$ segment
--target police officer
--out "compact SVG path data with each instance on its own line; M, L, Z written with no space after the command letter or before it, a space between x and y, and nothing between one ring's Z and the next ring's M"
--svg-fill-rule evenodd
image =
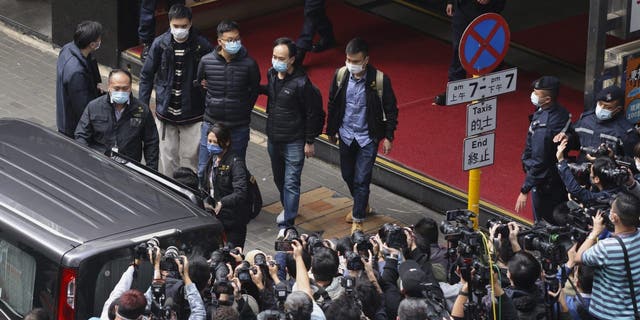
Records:
M526 140L526 144L522 157L522 163L526 176L515 205L515 211L520 212L525 208L528 194L531 190L534 217L536 222L543 219L551 222L553 209L559 204L567 200L566 192L562 181L555 166L556 162L556 146L553 140L558 133L566 131L570 125L571 116L567 110L556 102L559 89L559 80L551 76L543 76L532 83L534 89L531 95L531 102L536 109L532 116Z
M610 149L618 156L624 156L630 158L634 156L633 148L640 140L640 136L635 129L633 124L627 121L624 114L624 90L619 87L614 85L601 90L596 96L597 103L594 109L584 112L573 126L573 130L568 132L573 132L576 134L569 134L569 148L576 150L585 147L596 149L603 144ZM594 159L582 150L578 162L582 162ZM557 143L567 136L561 133L553 139Z
M460 80L466 78L467 74L461 64L458 54L458 49L461 38L466 28L474 19L483 14L492 12L497 13L501 12L505 5L506 0L447 0L446 14L452 18L452 42L453 54L451 64L448 71L448 81ZM444 93L435 97L434 103L438 105L444 105L446 101Z

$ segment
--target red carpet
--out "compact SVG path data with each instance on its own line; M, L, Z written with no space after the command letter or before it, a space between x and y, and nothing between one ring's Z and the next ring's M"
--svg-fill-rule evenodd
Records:
M450 107L431 106L432 98L444 89L451 55L451 45L434 39L408 28L346 5L338 1L329 1L328 10L340 46L319 54L309 53L305 61L310 77L323 93L325 106L330 83L336 68L344 64L344 47L351 38L359 35L370 43L370 62L391 77L400 110L399 123L393 150L388 157L395 161L460 190L466 191L468 176L462 169L462 143L465 136L465 105ZM518 78L518 91L498 97L498 123L496 133L496 160L493 166L482 169L481 198L509 211L513 211L515 201L524 178L520 162L528 125L527 116L534 110L529 101L531 83L537 75L521 72ZM260 66L263 76L271 64L272 42L278 37L287 36L295 39L299 33L303 17L302 8L298 7L278 13L240 22L244 44ZM576 117L581 111L582 93L562 87L560 100ZM528 219L533 219L530 206L522 216ZM257 104L266 106L266 97L261 97Z
M416 31L332 0L328 6L328 14L334 25L334 29L340 46L319 54L308 53L305 64L312 80L321 90L326 100L331 79L336 68L345 63L344 46L353 36L361 36L370 43L370 62L390 76L398 101L400 111L399 124L393 149L389 158L466 192L468 175L462 171L462 142L465 137L465 107L461 105L453 107L439 107L431 105L432 98L443 90L451 57L450 45L424 35ZM529 101L530 83L538 76L521 72L519 76L518 91L498 98L498 123L496 133L496 160L494 165L482 170L481 198L512 212L523 177L520 160L528 125L527 116L534 110ZM243 42L248 48L250 53L258 62L264 74L270 65L272 41L279 36L297 37L302 23L302 7L271 15L241 22ZM581 111L582 93L563 87L560 100L577 116ZM531 211L529 207L523 217L532 219ZM263 97L257 102L264 106L267 100Z
M547 24L538 26L517 32L511 33L511 41L546 54L581 68L585 68L588 30L588 14L583 14ZM626 42L625 41L612 36L607 36L606 47L616 46ZM549 34L553 34L553 37L540 36Z

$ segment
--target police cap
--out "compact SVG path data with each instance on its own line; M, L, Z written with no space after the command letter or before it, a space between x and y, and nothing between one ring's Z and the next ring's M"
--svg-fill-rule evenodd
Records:
M537 90L546 90L551 91L557 93L559 89L559 85L560 85L558 78L557 78L553 76L543 76L533 82L533 88Z
M596 96L596 100L599 101L609 102L623 99L625 94L624 90L617 86L613 85L608 87L601 90Z

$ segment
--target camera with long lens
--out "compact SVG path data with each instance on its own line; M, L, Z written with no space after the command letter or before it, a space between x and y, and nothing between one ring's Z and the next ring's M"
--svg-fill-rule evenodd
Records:
M379 229L378 234L383 241L388 247L397 249L403 251L407 248L407 242L406 235L403 228L395 224L391 223L386 223Z
M220 250L215 250L217 251L212 252L210 260L210 272L215 280L215 282L222 282L227 281L230 271L227 265L228 262L224 253ZM234 265L235 263L235 259L231 264Z
M316 248L325 246L322 239L318 234L314 233L310 235L309 235L307 239L306 247L307 253L308 251L310 255L313 255L315 251Z
M153 299L154 302L161 306L165 304L166 298L166 292L165 281L163 280L154 280L151 285L151 292Z
M623 166L618 165L617 167L609 169L604 169L602 170L602 174L609 180L614 182L616 186L624 186L628 180L629 178L629 172L627 168Z
M358 271L364 270L364 264L362 260L360 255L356 252L351 251L347 251L345 254L345 259L347 262L347 270Z
M287 319L286 315L284 311L284 304L290 292L285 282L281 282L274 286L274 291L275 297L277 301L278 306L278 310L268 310L262 311L259 315L258 313L257 319L268 320L283 320Z
M351 295L355 289L356 283L355 277L349 276L345 276L340 279L340 283L343 288L345 289L345 293L349 295Z
M134 247L134 254L136 258L143 259L148 259L151 254L152 263L155 258L155 248L159 246L159 240L154 237L143 243L140 243Z
M351 239L352 243L356 244L356 249L359 254L367 256L369 251L373 251L373 247L370 241L369 242L369 238L363 231L359 230L357 230L352 234ZM406 241L405 239L405 243L406 245ZM403 234L404 236L404 231ZM405 238L406 240L406 235Z
M240 265L237 270L237 276L239 281L244 284L246 283L250 283L252 281L250 273L252 271L251 268L250 264L246 261L242 261Z
M489 229L496 227L495 231L493 236L496 237L501 234L502 239L505 240L508 238L510 232L507 223L504 222L498 219L488 219L487 222L486 227Z
M607 145L603 144L602 144L597 147L593 147L583 146L580 147L580 151L591 156L595 158L609 155L609 151ZM616 147L612 147L614 148L611 148L615 153Z
M173 263L177 260L180 265L184 265L184 261L182 257L180 257L181 253L176 246L169 246L165 251L163 257L167 262L169 262Z
M580 246L589 234L593 223L593 217L595 217L598 211L603 211L603 222L608 230L614 230L614 227L612 223L609 219L609 215L608 213L610 209L609 201L604 201L604 203L598 203L586 208L582 207L575 202L569 201L567 204L569 209L567 216L566 226L569 228L572 240Z

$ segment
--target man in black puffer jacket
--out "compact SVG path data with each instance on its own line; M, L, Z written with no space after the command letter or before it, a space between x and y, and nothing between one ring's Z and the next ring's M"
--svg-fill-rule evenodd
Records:
M274 43L272 62L273 67L268 71L268 84L266 90L268 97L267 109L268 117L267 121L268 151L270 156L275 185L280 193L280 199L284 208L283 212L278 216L277 221L280 231L277 238L283 237L285 229L294 225L298 210L300 191L300 179L304 163L304 157L312 157L314 153L314 140L321 132L324 125L325 114L322 108L322 98L317 88L313 85L302 68L295 66L296 44L289 38L279 38Z
M198 67L197 80L201 80L206 90L204 121L201 130L198 172L200 179L202 179L207 161L207 134L209 127L216 123L221 123L231 130L231 148L240 159L244 160L249 139L251 112L257 99L260 80L260 71L254 59L249 56L247 50L241 44L239 28L234 21L221 21L217 28L218 45L213 51L202 58Z

